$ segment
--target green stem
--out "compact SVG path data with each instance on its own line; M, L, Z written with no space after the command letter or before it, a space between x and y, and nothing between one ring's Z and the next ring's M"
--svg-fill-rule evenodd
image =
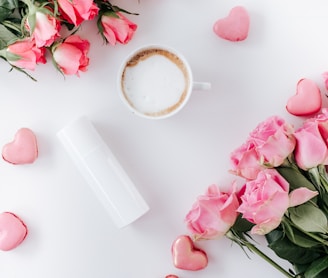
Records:
M302 278L302 277L298 275L296 276L290 273L283 268L273 260L260 250L253 244L248 241L244 235L244 233L233 230L235 229L231 229L226 233L226 237L228 238L239 245L243 250L245 246L247 248L252 252L255 253L280 272L286 277L291 278Z
M298 276L295 276L288 272L279 265L269 257L252 244L248 242L244 242L245 246L250 250L261 257L263 259L267 262L269 263L275 268L287 277L291 278L295 278Z

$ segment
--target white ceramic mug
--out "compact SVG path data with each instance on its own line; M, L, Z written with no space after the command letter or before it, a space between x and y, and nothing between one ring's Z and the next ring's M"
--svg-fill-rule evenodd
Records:
M123 62L119 71L118 80L118 87L121 99L128 107L135 114L148 119L161 119L170 117L180 111L188 101L193 90L207 90L211 88L211 84L204 82L194 82L192 72L189 64L182 54L176 50L165 46L155 45L148 45L140 48L132 52Z

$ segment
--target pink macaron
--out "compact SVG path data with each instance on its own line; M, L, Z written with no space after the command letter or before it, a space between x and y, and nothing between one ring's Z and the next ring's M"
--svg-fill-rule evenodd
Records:
M27 235L28 231L27 227L23 221L16 215L14 213L8 212L2 212L4 213L0 213L0 250L4 251L8 251L13 249L20 245L23 242Z
M237 6L232 8L228 16L219 19L214 23L213 30L215 34L223 39L234 42L242 41L247 39L250 26L250 17L247 10L241 6Z
M2 152L2 156L4 160L12 164L18 165L19 164L28 164L32 163L37 159L38 155L38 151L37 140L35 135L33 131L27 128L21 128L16 132L15 137L13 141L3 146Z

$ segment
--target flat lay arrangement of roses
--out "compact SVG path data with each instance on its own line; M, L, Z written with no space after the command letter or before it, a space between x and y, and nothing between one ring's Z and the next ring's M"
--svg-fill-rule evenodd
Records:
M90 20L94 20L100 35L105 42L114 45L117 43L125 44L129 42L138 26L131 21L126 16L129 12L117 6L112 5L108 0L49 0L2 0L0 6L0 57L6 61L14 68L28 74L25 70L34 70L37 64L43 64L47 62L47 53L50 53L50 59L58 70L65 75L79 75L79 72L85 72L89 64L89 59L88 54L90 47L90 43L87 38L82 38L78 33L79 28L83 22Z
M273 116L262 122L251 132L245 142L231 153L231 173L242 178L242 183L238 185L238 180L232 181L230 185L224 189L214 184L209 186L205 194L198 197L185 219L188 229L192 236L186 235L179 236L172 245L172 251L175 267L187 270L198 270L207 267L207 257L205 252L196 248L194 243L203 240L213 240L225 236L243 248L260 256L281 272L285 277L312 278L328 277L328 177L326 168L328 164L328 108L323 108L321 112L314 116L305 120L301 126L294 127L279 116ZM273 250L279 257L292 263L293 269L286 270L257 248L257 244L251 235L265 236L269 248Z
M239 185L240 179L233 180L229 186L224 189L216 185L210 185L205 193L198 197L185 219L187 227L191 234L179 236L172 245L172 253L175 266L182 269L191 270L198 270L207 267L207 257L205 252L196 248L194 243L201 240L212 240L225 236L244 249L256 254L268 262L282 273L285 277L309 278L328 277L328 176L327 172L328 158L328 108L323 108L319 113L304 120L301 126L296 127L288 123L282 118L278 116L272 116L259 124L249 135L245 142L231 153L231 173L239 177L243 182ZM269 248L273 250L279 257L290 262L294 269L284 269L260 250L251 235L265 236Z

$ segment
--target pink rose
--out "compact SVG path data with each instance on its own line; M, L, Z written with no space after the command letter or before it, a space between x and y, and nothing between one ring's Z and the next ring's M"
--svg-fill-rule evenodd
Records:
M318 192L311 191L308 189L303 187L293 190L289 195L289 183L274 169L267 169L260 172L255 180L248 181L245 186L245 191L241 198L241 204L238 209L238 212L242 213L243 218L256 225L252 228L251 233L263 235L268 233L278 227L281 222L282 218L289 207L296 206L306 202L318 194Z
M76 26L80 25L84 20L92 20L98 14L99 10L99 9L95 3L91 0L58 0L58 2L59 8L63 18L67 20L68 22L73 24Z
M245 143L231 153L230 158L232 168L231 172L234 174L251 180L256 178L257 174L266 167L262 165L260 161L260 157L256 149L254 142L251 140L247 140Z
M90 43L86 40L82 40L78 35L73 35L69 37L64 41L55 46L52 50L54 60L59 70L63 73L67 75L71 75L76 74L78 75L79 71L85 72L89 63L89 59L87 55L90 47Z
M211 239L217 238L225 235L228 230L232 227L235 222L238 215L237 210L239 203L235 193L234 192L230 193L221 192L218 186L214 185L210 185L205 195L199 196L193 205L191 211L186 216L187 227L196 238Z
M276 167L281 165L284 161L294 150L296 141L292 134L293 130L292 126L286 123L281 117L273 116L258 125L250 134L246 142L232 153L230 157L232 168L231 172L247 179L255 179L259 171L260 171L267 167Z
M252 139L256 146L257 151L263 160L263 164L268 164L272 167L276 167L281 165L288 156L288 155L292 153L295 147L295 139L292 135L293 131L293 127L285 122L282 118L275 116L269 118L265 121L259 124L250 134L250 138Z
M45 54L45 49L36 47L34 40L28 39L27 40L17 41L7 47L6 53L5 57L8 62L14 66L24 69L35 70L36 64L41 63L46 63Z
M136 24L130 21L124 16L118 12L117 13L111 12L112 13L107 13L101 16L101 25L100 32L107 42L114 46L117 42L124 44L128 43L132 38L133 35L137 28Z
M49 46L60 36L59 31L61 27L60 22L56 19L48 14L42 13L44 12L37 11L35 15L35 23L34 30L31 30L31 27L29 23L29 20L27 18L26 25L27 29L32 32L31 36L35 39L35 43L37 47Z
M297 142L295 150L295 160L299 167L305 170L322 165L328 165L328 151L327 147L328 141L328 110L323 108L323 113L314 118L312 118L304 122L303 126L296 130L294 135Z

